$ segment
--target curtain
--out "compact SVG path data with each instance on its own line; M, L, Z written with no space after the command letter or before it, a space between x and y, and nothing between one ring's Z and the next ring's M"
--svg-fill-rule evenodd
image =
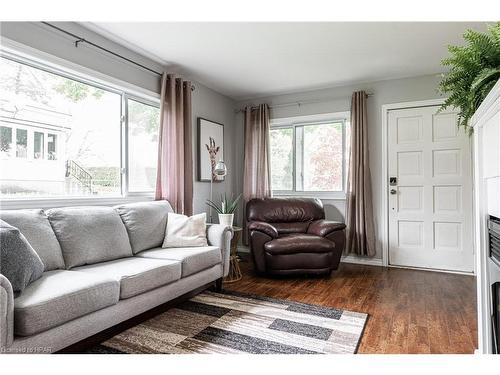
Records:
M346 242L346 253L353 253L362 256L374 256L376 251L373 218L371 179L369 165L368 138L367 109L367 97L364 91L353 92L351 103L351 135L348 176L347 183L346 224L347 225Z
M155 200L165 199L169 201L175 212L187 215L193 215L193 168L192 145L191 98L191 82L185 81L170 74L165 73L162 77L160 113L160 124L156 189Z
M270 173L270 159L269 143L270 119L269 108L267 104L262 104L257 107L253 107L247 106L244 111L244 130L245 134L244 149L244 172L243 197L245 205L250 199L267 197L271 196ZM244 233L244 243L247 244L247 232L245 228ZM246 227L246 213L244 213L244 223Z

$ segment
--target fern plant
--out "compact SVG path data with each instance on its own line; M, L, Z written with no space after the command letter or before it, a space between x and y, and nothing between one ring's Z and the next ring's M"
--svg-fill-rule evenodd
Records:
M500 77L500 22L493 25L488 26L488 34L468 29L462 36L467 43L463 46L448 46L450 56L441 61L443 65L451 68L444 76L439 85L439 90L448 96L440 110L444 110L448 107L455 107L459 109L458 120L458 127L464 127L469 134L473 133L469 123L471 118L484 99L496 83Z

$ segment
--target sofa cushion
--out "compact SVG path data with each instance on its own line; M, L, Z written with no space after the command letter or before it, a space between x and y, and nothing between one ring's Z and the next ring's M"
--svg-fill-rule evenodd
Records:
M265 243L264 248L267 253L275 255L282 254L307 253L326 253L330 252L335 248L335 244L329 240L319 236L304 234L291 234L270 241Z
M19 230L0 219L0 273L8 279L11 284L14 293L21 293L28 285L41 277L44 270L44 266L40 258L28 242L23 234Z
M181 278L181 266L180 262L172 260L139 258L135 257L133 258L121 259L92 265L75 268L74 271L96 275L102 275L120 282L120 298L123 299L129 298L175 281Z
M16 335L29 336L49 329L58 326L71 320L117 303L119 299L119 283L115 280L103 276L63 270L55 270L44 273L41 278L29 285L19 297L14 300L14 329Z
M51 209L47 211L48 217L61 246L67 270L84 264L90 264L132 256L132 251L126 229L118 213L111 207L69 207L63 208Z
M138 257L175 260L181 262L182 266L182 278L211 267L222 262L222 256L221 251L218 247L212 246L208 246L206 247L169 248L158 248L144 251L137 255Z
M119 213L128 233L133 253L135 254L143 250L161 246L164 240L168 213L173 211L168 201L154 201L150 202L141 202L115 206L114 209Z
M37 209L31 210L6 210L0 211L0 218L9 224L19 229L41 259L44 265L44 271L48 271L58 269L64 269L65 265L60 245L48 219L43 210Z
M162 247L165 248L190 247L204 247L208 245L206 234L206 213L197 214L189 217L185 215L173 213L168 214L165 238Z

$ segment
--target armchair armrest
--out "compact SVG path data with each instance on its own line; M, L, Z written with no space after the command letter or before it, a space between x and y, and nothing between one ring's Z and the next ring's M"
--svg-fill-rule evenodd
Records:
M258 231L263 233L266 234L272 238L277 238L278 236L278 232L276 228L270 224L265 222L256 221L252 221L248 226L248 230L251 231Z
M0 273L0 349L2 349L7 348L12 345L13 340L14 324L14 296L11 284L7 278ZM2 351L0 350L0 354Z
M308 228L307 233L323 237L327 236L331 233L336 231L343 230L347 227L344 223L332 221L324 220L316 220L312 221Z
M229 269L230 252L231 244L231 240L233 236L233 232L232 227L218 224L211 224L207 226L207 236L208 244L212 246L216 246L220 248L222 254L223 266L223 277L227 276Z

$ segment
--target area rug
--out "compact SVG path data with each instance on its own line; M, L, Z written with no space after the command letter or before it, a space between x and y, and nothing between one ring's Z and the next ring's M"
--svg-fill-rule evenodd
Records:
M220 353L235 354L239 353L264 354L312 354L355 353L359 344L367 318L367 314L259 296L231 292L217 293L207 291L157 316L119 334L97 346L90 349L86 353L104 354L125 353L167 353L171 354Z

